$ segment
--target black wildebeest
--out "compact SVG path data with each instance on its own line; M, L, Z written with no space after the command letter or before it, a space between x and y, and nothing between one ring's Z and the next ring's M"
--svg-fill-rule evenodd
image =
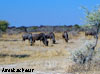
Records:
M48 42L46 37L44 33L39 33L41 34L30 34L29 37L30 44L32 47L33 42L34 44L36 40L38 40L42 41L45 46L48 46Z
M55 44L56 40L55 41L55 36L53 32L49 32L51 33L45 34L47 39L52 39L52 43Z
M65 40L67 43L68 41L69 40L67 31L63 31L65 32L62 34L62 36Z
M85 31L85 36L86 36L90 35L95 37L96 36L96 32L94 31L88 30L90 31Z

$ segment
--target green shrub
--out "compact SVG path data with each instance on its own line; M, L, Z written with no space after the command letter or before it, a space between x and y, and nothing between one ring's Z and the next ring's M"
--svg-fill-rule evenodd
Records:
M7 27L8 29L9 23L6 21L0 21L0 28L2 31L6 31Z
M77 24L75 24L74 27L78 29L81 27Z

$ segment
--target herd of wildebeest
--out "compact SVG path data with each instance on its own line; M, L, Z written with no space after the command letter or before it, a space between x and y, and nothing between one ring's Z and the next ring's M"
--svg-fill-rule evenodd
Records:
M55 44L56 43L55 34L52 32L49 33L41 33L37 34L27 33L23 34L22 37L23 41L28 40L29 40L30 46L31 46L38 40L42 41L45 46L48 46L48 42L49 44L48 39L52 40L52 43ZM69 39L68 32L69 31L64 31L62 34L62 39L63 37L66 43L67 41L67 44ZM85 31L85 36L86 36L90 35L95 37L96 36L96 32L94 31Z

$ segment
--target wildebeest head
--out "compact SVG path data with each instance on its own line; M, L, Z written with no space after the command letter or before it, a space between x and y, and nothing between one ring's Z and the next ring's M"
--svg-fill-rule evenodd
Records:
M63 31L65 32L62 34L62 36L65 40L67 43L68 41L69 40L67 31Z
M48 46L48 41L46 40L42 42L45 44L43 45Z
M28 35L30 34L23 34L22 37L22 41L26 41L24 40L28 39Z
M48 38L52 39L52 43L55 44L56 40L55 41L55 36L53 32L51 32L47 34L46 35L47 40Z
M43 33L39 34L41 35L41 39L40 39L44 44L44 45L48 46L48 41L45 34Z
M31 47L33 43L33 38L31 33L28 37Z
M32 33L26 33L22 35L22 41L28 40L28 36Z
M50 35L52 39L53 43L54 45L56 41L55 39L55 36L53 32L51 32Z

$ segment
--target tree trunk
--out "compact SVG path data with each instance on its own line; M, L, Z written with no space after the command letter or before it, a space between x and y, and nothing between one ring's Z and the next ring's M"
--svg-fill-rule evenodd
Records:
M86 62L87 62L92 59L93 54L96 46L97 46L98 40L99 29L99 25L97 25L97 29L96 36L96 42L94 46L93 47L92 46L89 54L86 58Z
M98 40L99 28L99 23L97 26L96 38L96 43L94 47L94 50L97 45L98 41Z

